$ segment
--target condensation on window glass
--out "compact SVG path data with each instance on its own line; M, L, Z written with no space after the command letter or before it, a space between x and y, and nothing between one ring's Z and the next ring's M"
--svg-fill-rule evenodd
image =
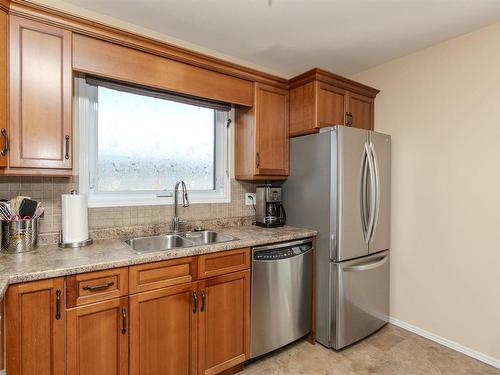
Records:
M215 146L215 111L211 109L99 87L98 92L98 126L97 189L103 192L171 190L177 180L184 180L190 190L214 190Z

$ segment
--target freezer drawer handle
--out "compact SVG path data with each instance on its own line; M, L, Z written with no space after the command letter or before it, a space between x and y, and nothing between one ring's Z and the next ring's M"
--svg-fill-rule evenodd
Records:
M361 271L370 270L378 267L386 263L388 258L387 254L386 256L383 257L378 259L377 261L360 265L352 266L347 266L342 269L345 271Z

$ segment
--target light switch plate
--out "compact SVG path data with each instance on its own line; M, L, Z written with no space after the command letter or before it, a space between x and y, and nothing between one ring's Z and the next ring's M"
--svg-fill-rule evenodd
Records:
M254 193L245 193L245 203L248 207L250 205L256 204L256 194ZM253 197L253 202L252 200Z

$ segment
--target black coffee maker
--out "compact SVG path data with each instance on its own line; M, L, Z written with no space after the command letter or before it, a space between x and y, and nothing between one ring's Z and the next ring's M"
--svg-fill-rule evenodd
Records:
M276 187L268 185L256 186L256 225L264 227L280 227L285 225L286 219L286 213L282 203L282 191L281 187Z

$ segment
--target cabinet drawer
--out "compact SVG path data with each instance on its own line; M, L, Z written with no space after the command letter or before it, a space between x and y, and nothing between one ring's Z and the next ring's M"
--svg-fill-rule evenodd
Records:
M198 261L198 277L201 279L243 270L250 268L250 248L239 249L227 251L199 256Z
M190 282L196 280L196 268L197 264L195 258L190 257L182 258L158 262L132 266L130 268L130 294L147 291L169 286Z
M67 306L72 307L120 297L128 295L128 268L119 268L108 270L69 276L66 279L67 301Z

